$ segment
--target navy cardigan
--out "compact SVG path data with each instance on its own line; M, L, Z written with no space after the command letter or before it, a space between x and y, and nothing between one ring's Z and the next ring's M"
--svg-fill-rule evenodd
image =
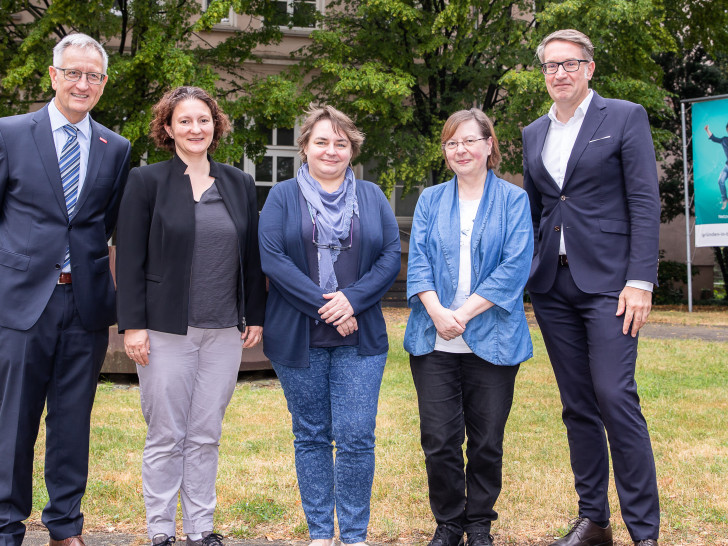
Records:
M303 237L301 230L302 220L298 185L294 178L273 186L260 216L259 238L262 267L270 282L265 318L264 341L264 353L272 362L292 367L309 367L309 318L320 318L317 310L327 302L323 297L323 290L310 278ZM394 281L401 267L399 229L389 203L379 187L368 181L357 180L357 193L361 231L359 262L356 282L341 290L353 307L359 329L359 355L375 355L388 351L388 339L380 301Z

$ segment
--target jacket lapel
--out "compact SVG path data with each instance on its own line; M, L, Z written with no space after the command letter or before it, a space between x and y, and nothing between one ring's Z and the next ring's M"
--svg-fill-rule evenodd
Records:
M491 213L494 201L493 194L495 190L493 182L495 176L492 170L488 170L483 192L476 216L471 239L470 251L471 253L471 266L474 272L471 279L471 290L477 285L480 275L481 259L477 254L485 229L486 224Z
M588 109L568 161L564 181L564 187L567 185L581 156L585 150L588 144L606 116L606 105L603 99L595 92Z
M536 144L535 149L537 152L536 164L541 171L540 176L541 177L553 185L556 189L560 191L558 185L546 168L542 158L542 154L545 143L545 140L549 130L551 122L550 118L547 115L542 117L540 122L536 129Z
M33 119L34 122L31 126L31 132L37 149L37 153L46 172L48 180L59 205L65 215L67 216L67 209L65 201L59 167L58 158L55 147L47 104L44 108L34 114Z
M76 205L74 209L74 215L80 210L96 181L100 166L102 162L108 144L100 139L103 138L103 127L90 118L90 126L91 130L89 152L86 174L84 183ZM108 137L104 140L108 141Z
M437 221L437 228L443 254L453 289L457 287L459 277L460 227L457 185L457 176L448 182L439 205Z
M233 186L234 182L222 174L222 168L208 156L210 164L210 175L215 179L215 183L222 198L224 204L236 228L239 238L241 238L246 232L248 220L247 215L247 207L243 206L235 206L236 203L247 203L247 197L242 184L238 189ZM231 194L238 193L242 199L235 200ZM241 239L242 246L245 240Z

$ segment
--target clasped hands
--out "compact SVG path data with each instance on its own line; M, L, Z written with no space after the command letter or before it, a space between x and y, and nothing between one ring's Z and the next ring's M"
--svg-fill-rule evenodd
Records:
M461 311L461 309L453 310L446 308L439 304L430 315L436 328L438 335L446 341L451 340L463 334L465 330L468 320Z
M338 333L344 337L358 330L358 324L354 314L353 308L343 292L339 291L331 293L323 294L323 297L329 301L318 310L321 320L336 327Z

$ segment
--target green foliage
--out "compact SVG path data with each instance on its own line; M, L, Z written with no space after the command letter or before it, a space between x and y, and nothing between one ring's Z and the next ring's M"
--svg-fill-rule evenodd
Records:
M302 72L310 78L306 88L318 101L333 104L351 115L368 137L360 161L372 161L377 167L379 183L389 192L396 182L408 188L425 180L440 182L448 177L440 149L439 134L444 121L454 111L476 105L488 110L504 99L499 93L498 81L508 70L527 63L532 54L524 39L530 28L530 21L513 15L529 9L530 2L453 0L449 2L406 0L336 0L327 10L320 29L312 33L312 44L302 51Z
M675 261L663 259L664 251L661 251L658 273L658 286L654 287L653 298L654 305L663 305L680 304L685 300L685 296L682 287L677 284L684 285L687 281L687 264ZM692 276L697 275L697 270L692 269Z
M559 0L536 2L535 25L528 37L531 50L535 53L536 47L545 36L560 28L576 28L589 36L594 46L595 74L590 86L603 96L628 100L644 105L652 121L670 115L665 105L665 93L662 87L662 68L652 57L658 52L675 50L675 44L670 34L661 23L665 17L663 3L658 0ZM549 110L551 101L546 91L542 76L537 69L539 60L533 55L528 66L509 71L499 82L508 93L508 99L494 115L505 127L498 127L499 138L505 137L514 144L505 152L503 169L512 172L521 172L520 129ZM653 130L653 139L657 149L661 149L670 135L658 130Z
M260 79L242 69L243 63L257 61L253 50L260 45L278 42L282 36L280 26L265 23L276 10L275 3L262 0L211 0L204 15L199 0L103 0L98 2L2 0L0 4L0 24L4 32L0 34L0 116L27 112L33 104L49 100L53 96L47 69L52 62L52 47L66 34L76 31L91 35L104 44L109 54L109 79L102 97L93 114L95 119L117 131L132 142L132 163L137 165L143 156L152 162L167 158L170 154L155 149L147 134L153 106L166 90L181 85L195 85L205 89L220 98L224 110L246 130L238 131L221 144L216 156L223 161L238 161L244 150L254 158L264 154L264 126L292 127L304 98L295 92L295 85L283 78ZM251 15L256 23L243 30L230 29L215 36L215 42L205 40L200 32L209 30L231 10ZM260 95L264 82L266 91L273 90L270 95Z
M672 37L660 23L666 17L661 0L567 0L557 1L453 0L445 3L429 0L336 0L323 17L321 29L312 34L313 43L302 51L303 73L310 78L306 89L319 101L333 104L350 114L368 136L360 161L376 164L382 188L390 191L395 183L409 187L426 182L440 182L449 177L439 149L439 134L445 119L456 110L477 106L492 115L505 158L500 169L516 173L521 171L520 129L547 111L550 104L534 53L541 38L557 28L578 28L589 34L596 46L597 77L593 86L605 96L623 98L643 104L653 118L666 116L661 67L653 60L654 53L675 49ZM653 133L658 149L669 135L658 130Z

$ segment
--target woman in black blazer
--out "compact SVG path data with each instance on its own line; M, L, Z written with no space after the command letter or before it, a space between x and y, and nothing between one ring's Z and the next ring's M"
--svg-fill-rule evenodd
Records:
M187 544L222 544L220 535L212 532L219 442L224 412L233 394L243 348L250 348L261 340L265 303L265 281L261 270L257 239L258 216L254 180L233 166L216 163L208 157L231 124L210 94L196 87L181 87L168 92L155 107L151 129L156 145L176 153L171 160L131 170L122 202L117 232L117 287L119 332L123 332L126 352L137 363L142 409L148 428L142 471L149 537L156 546L174 543L177 498L180 494Z

